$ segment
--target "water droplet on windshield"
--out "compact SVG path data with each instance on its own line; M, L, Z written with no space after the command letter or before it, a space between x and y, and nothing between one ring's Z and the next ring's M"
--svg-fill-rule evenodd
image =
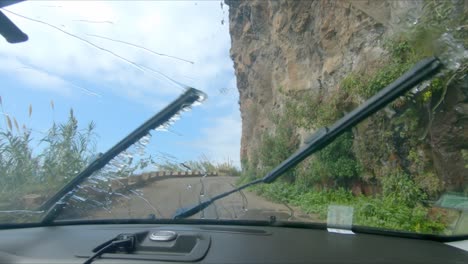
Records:
M151 138L151 134L147 134L138 141L137 144L141 145L142 147L146 147L150 142Z
M205 93L201 92L198 93L199 97L197 101L199 102L203 102L207 99L207 95Z
M180 111L185 112L190 112L192 109L191 105L186 105L188 106L183 106L182 110Z
M123 194L121 193L115 192L112 194L119 196L120 196L128 200L131 199L130 197Z
M198 101L194 102L193 105L194 107L202 105L202 102Z
M181 119L181 115L179 114L177 114L175 115L169 119L171 122L176 122Z
M160 126L155 129L155 131L164 132L168 132L168 126L165 124L164 124Z
M73 199L81 202L85 202L87 199L77 195L72 195L71 199Z
M456 40L451 33L445 33L438 39L437 44L441 47L444 52L438 56L448 69L455 70L460 69L462 61L468 58L468 51L464 48L463 44Z

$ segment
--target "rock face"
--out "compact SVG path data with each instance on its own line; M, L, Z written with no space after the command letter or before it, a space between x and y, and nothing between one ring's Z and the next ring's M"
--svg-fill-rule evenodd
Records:
M280 94L280 90L288 91L313 90L318 93L333 91L345 74L358 67L365 67L383 55L382 40L385 34L391 27L385 27L397 19L395 14L407 9L406 5L415 4L410 1L400 1L399 7L392 7L394 1L381 2L370 4L366 1L308 1L226 1L230 8L230 29L232 41L231 55L234 62L240 99L240 108L243 121L241 147L241 159L248 159L257 146L262 133L267 129L274 129L274 124L269 123L268 115L282 107L288 98Z
M275 125L270 118L272 114L281 112L289 99L288 94L297 94L306 90L320 96L331 93L339 88L339 84L345 75L356 70L363 72L378 64L387 54L383 47L385 38L402 27L417 22L417 18L422 9L424 1L367 1L363 0L333 1L226 1L229 6L230 31L232 42L231 53L237 78L237 85L240 95L240 108L242 120L241 157L242 162L248 162L258 149L262 136L265 132L274 133ZM456 102L458 113L466 113L466 97L461 96ZM311 132L298 129L298 133L301 141ZM444 163L452 153L447 156L435 158L436 162ZM441 131L449 125L438 124L440 134L451 131ZM466 139L466 127L464 135L456 140ZM463 163L456 165L463 171ZM463 185L466 178L458 179ZM460 149L452 151L459 153Z

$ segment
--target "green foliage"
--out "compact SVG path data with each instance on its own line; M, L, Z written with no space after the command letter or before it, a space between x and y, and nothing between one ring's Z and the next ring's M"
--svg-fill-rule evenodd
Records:
M45 181L48 185L55 184L63 185L69 179L81 171L89 162L89 157L95 152L93 141L95 125L92 121L84 131L78 130L78 122L75 117L71 109L67 123L61 124L53 124L49 130L47 136L42 139L41 143L47 145L39 156L42 164L41 169L41 180Z
M468 151L467 149L463 149L462 151L461 149L461 154L463 159L465 163L465 166L463 167L468 168Z
M391 60L398 63L405 63L412 60L412 56L413 58L415 54L415 51L407 39L403 38L399 39L389 40L384 44L385 48L389 51Z
M335 178L352 178L358 176L360 168L356 160L352 151L353 137L351 132L347 132L339 137L328 146L317 153L317 158L316 162L318 166L312 166L312 174L320 175ZM315 168L320 168L317 170L313 169Z
M292 203L301 193L296 187L295 185L286 182L281 180L277 180L279 181L269 184L259 184L251 188L256 191L257 194L264 196L274 201L282 202L287 203Z
M161 164L157 164L158 168L163 171L184 171L188 170L193 171L208 172L206 173L217 172L222 175L235 176L240 176L240 170L235 166L232 163L229 159L227 161L219 163L215 163L209 160L206 156L202 156L199 160L188 161L181 163L167 161L167 162Z
M224 163L219 163L216 165L217 169L217 171L221 174L231 176L240 176L241 174L241 172L238 167L237 167L233 165L229 162L222 162Z
M405 45L399 46L402 44L394 43L399 48L394 48L395 50L390 53L397 53L391 56L392 60L380 68L376 69L369 73L365 74L360 74L352 73L345 77L341 83L341 88L347 93L353 96L356 100L369 98L401 76L405 72L413 65L413 60L408 58L413 56L409 55L412 51L408 51Z
M375 197L355 196L349 191L343 188L319 190L302 190L300 186L281 182L260 185L253 188L257 193L274 201L292 204L301 208L304 212L317 217L322 221L326 220L329 205L346 205L354 208L354 213L353 224L358 225L424 233L434 233L439 234L446 228L446 224L440 220L432 220L428 218L429 209L416 200L411 202L407 199L419 193L413 189L403 175L398 175L389 180L387 191L394 190L401 192L409 190L411 194L403 199L399 199L394 195L389 193Z
M258 177L260 177L259 172L257 169L258 163L258 156L255 155L250 161L249 161L245 159L241 160L241 168L242 166L241 176L238 183L240 184L242 183L246 183L257 178Z
M29 146L31 139L31 135L29 131L16 135L9 131L2 131L0 134L0 175L3 175L0 178L1 193L10 192L28 183L33 178L38 176L37 167L38 169L39 161L37 158L33 158L32 151Z
M287 118L296 127L311 129L323 127L331 124L351 109L354 105L350 95L344 89L339 89L339 90L332 92L327 96L323 96L312 93L306 93L291 97L292 100L286 103L286 105L283 118Z
M300 206L306 213L318 215L320 219L325 220L327 216L328 206L333 204L346 205L351 205L354 198L350 192L342 188L336 189L320 190L305 192L298 196L292 203L297 206Z
M429 219L428 216L429 209L419 204L413 207L407 205L403 203L396 203L393 198L382 197L375 199L364 197L359 197L355 205L355 210L354 223L358 225L376 227L389 229L423 233L431 233L440 234L446 228L446 224L442 222Z
M333 91L329 96L324 98L319 106L316 110L316 115L315 119L308 121L314 123L316 127L321 127L330 125L340 118L344 116L346 112L347 112L354 107L349 106L354 104L349 99L349 95L345 93L341 90Z
M3 207L10 209L17 207L20 199L23 195L31 193L43 195L46 198L54 193L63 185L70 180L88 164L94 151L94 133L95 127L94 123L90 123L86 129L80 130L76 119L73 114L73 111L71 111L67 122L62 124L53 124L46 134L46 136L40 140L40 144L37 149L33 149L31 131L24 126L21 131L16 124L17 132L14 132L11 126L7 126L5 130L0 131L0 201ZM33 109L30 106L30 115Z
M295 128L288 119L283 116L277 116L275 121L277 122L276 130L273 134L265 133L262 138L260 147L258 153L259 158L258 163L260 167L259 174L263 175L275 167L292 154L298 147L298 138L295 134ZM290 179L293 177L293 171L288 172L286 177Z
M421 191L414 183L409 176L404 173L397 171L395 173L382 178L382 195L388 200L396 204L400 204L405 205L409 207L413 207L420 201L426 198L424 194Z
M409 152L408 159L411 163L409 170L413 176L414 183L431 197L436 197L442 190L443 185L441 180L438 177L435 172L430 159L428 158L423 150L418 150L417 147L413 147Z
M385 169L383 169L393 165L394 161L391 157L395 151L394 145L392 144L394 131L390 127L388 119L383 112L379 112L370 118L364 121L357 126L353 143L353 152L360 165L360 178L366 181L378 179L386 175Z
M376 93L394 81L410 68L413 65L400 63L392 63L378 70L374 75L370 76L366 83L359 87L357 92L365 98L368 98Z
M309 129L312 129L314 124L310 120L316 118L316 111L315 111L318 107L319 102L311 96L304 96L304 101L300 101L303 103L300 103L296 100L287 101L286 104L284 116L290 117L290 121L293 125L297 127L301 127Z

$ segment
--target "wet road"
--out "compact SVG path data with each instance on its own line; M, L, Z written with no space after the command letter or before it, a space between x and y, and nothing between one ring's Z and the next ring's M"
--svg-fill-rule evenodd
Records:
M87 218L91 219L104 218L148 218L151 214L158 218L172 218L176 211L195 205L199 202L233 188L235 183L238 178L226 176L204 177L188 177L184 176L154 181L138 189L133 190L129 193L124 194L118 198L114 198L107 210L100 210L92 212ZM297 208L293 208L284 204L275 203L248 191L244 191L235 193L218 201L198 214L190 218L221 219L242 219L269 220L271 215L280 220L307 221L313 221L309 216L302 213Z

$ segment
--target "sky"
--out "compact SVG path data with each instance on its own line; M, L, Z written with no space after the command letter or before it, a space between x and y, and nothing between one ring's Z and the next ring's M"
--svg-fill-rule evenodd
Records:
M204 155L214 162L232 161L235 165L239 165L241 122L233 63L229 56L230 42L228 19L228 7L219 1L143 1L139 2L113 1L27 1L1 9L29 38L28 42L11 44L0 38L0 95L2 99L1 113L15 118L20 124L32 129L35 140L40 139L53 122L65 122L71 107L81 127L92 121L96 122L97 150L103 153L138 126L183 93L186 85L203 91L209 96L206 102L187 113L166 132L153 133L151 150L170 154L180 161L195 160ZM33 110L30 118L28 112L29 104ZM5 128L5 123L0 118L0 127Z

